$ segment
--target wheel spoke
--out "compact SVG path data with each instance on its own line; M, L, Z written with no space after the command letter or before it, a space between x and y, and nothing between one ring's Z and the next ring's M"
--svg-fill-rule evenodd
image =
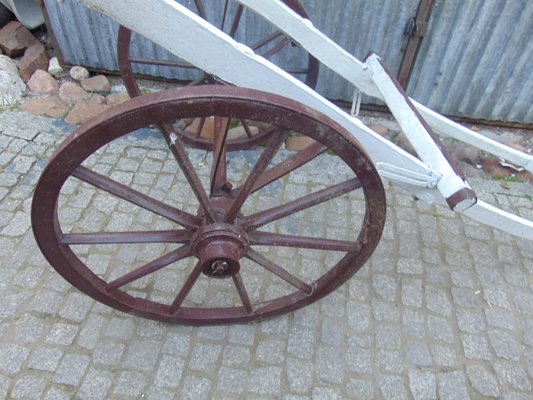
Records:
M207 19L205 9L201 0L194 0L195 5L197 9L198 13L200 17L206 20Z
M263 54L261 56L266 59L270 58L272 56L277 53L292 41L288 38L286 38L281 41L275 46Z
M235 36L243 11L244 8L242 4L239 4L238 8L237 8L235 16L233 20L232 25L230 29L229 36L233 38Z
M251 49L255 51L260 48L274 40L282 36L283 36L283 32L279 31L277 31L263 38L251 46Z
M232 276L233 281L236 287L238 293L245 309L250 314L253 310L248 294L241 276L240 273L236 273L236 274Z
M302 291L308 294L311 294L313 290L312 286L307 284L298 278L294 276L278 265L268 259L259 253L252 249L248 249L246 257L250 259L271 272L288 283Z
M171 305L169 309L170 314L174 314L178 312L181 307L181 305L193 286L200 275L202 271L202 263L199 261L195 266L185 282L183 286L180 291Z
M283 176L307 163L325 151L326 147L317 142L308 146L303 150L273 167L263 172L255 184L252 190L252 193L260 189Z
M238 213L252 189L256 181L263 172L280 147L285 137L285 132L281 129L277 129L269 141L267 146L261 155L244 183L240 188L234 200L225 214L225 221L229 223L233 223Z
M188 213L163 203L109 178L79 165L72 175L83 181L129 202L175 222L186 228L196 228L201 222L199 218Z
M158 125L159 130L161 131L171 151L179 165L184 175L200 204L205 214L208 223L214 222L214 213L209 202L209 199L205 190L187 154L179 137L174 130L173 126L169 122L165 122Z
M222 32L224 29L225 22L228 8L228 0L225 0L224 6L222 19L220 29Z
M106 285L105 290L109 292L130 283L154 272L171 264L187 257L191 255L191 250L189 246L183 246L147 264L116 279Z
M187 62L183 61L162 60L158 59L135 57L129 57L129 62L138 64L157 65L170 67L189 68L196 68L195 66Z
M243 228L248 231L254 230L273 221L280 219L305 209L332 199L361 187L360 181L355 177L349 180L314 193L310 194L276 207L250 215L244 219Z
M83 233L74 233L64 234L61 238L61 244L77 245L88 244L97 244L142 243L184 243L188 241L191 235L189 231L185 230L168 230L164 231L147 231L125 232L105 232Z
M248 123L248 122L244 121L246 120L241 119L241 122L247 136L250 138L254 135L253 134Z
M309 68L290 68L285 71L288 72L290 74L296 75L301 74L308 74L309 72Z
M196 138L200 138L202 131L205 125L206 119L207 118L203 117L201 118L200 119L200 123L199 121L198 127L196 131L195 136Z
M258 231L254 231L249 234L250 245L264 245L273 246L292 247L312 249L349 252L359 252L361 245L355 242L322 238L309 237L303 236L297 236L274 233Z
M214 140L213 163L211 173L211 182L210 191L211 195L221 194L222 187L226 182L226 146L225 146L228 133L230 119L215 116L214 125Z

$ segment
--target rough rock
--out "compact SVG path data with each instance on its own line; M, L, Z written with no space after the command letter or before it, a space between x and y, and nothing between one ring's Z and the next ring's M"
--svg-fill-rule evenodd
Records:
M29 80L35 71L39 69L46 71L48 67L48 56L45 48L42 44L38 43L27 48L23 56L19 62L18 66L22 77L25 81Z
M71 107L75 105L79 100L86 100L90 98L91 94L87 92L77 84L70 82L64 82L59 89L59 97L66 103Z
M68 113L69 109L68 105L64 101L59 98L54 96L55 97L49 97L37 99L33 99L26 102L21 106L21 109L35 114L40 115L46 116L54 118L63 118Z
M416 156L417 154L412 145L405 134L405 133L401 132L396 136L395 141L395 143L400 147L409 153Z
M27 92L27 88L19 73L16 63L10 58L8 56L0 55L0 92L1 106L6 106L18 102L20 102Z
M70 70L70 74L71 78L77 81L80 81L89 77L89 73L87 69L81 66L73 66Z
M47 72L39 69L33 74L27 84L31 91L35 93L49 94L58 92L59 88L58 82Z
M109 106L114 106L122 103L130 99L129 93L125 92L118 92L110 95L106 97L106 101Z
M315 142L316 141L311 138L304 136L291 136L287 138L286 143L286 149L292 151L300 151L315 143Z
M24 54L25 49L31 46L39 43L39 41L32 35L30 31L17 21L11 21L0 30L0 47L4 53L10 57L18 57Z
M105 103L105 100L102 96L94 95L90 99L86 100L79 100L71 111L65 119L69 123L79 125L83 124L101 113L108 107Z
M110 91L111 86L108 78L102 75L99 75L89 78L82 79L80 83L85 90L92 92L102 93L106 93Z
M228 134L228 139L236 139L249 137L245 129L242 125L240 125L233 128L229 129ZM259 128L255 126L249 126L250 131L253 136L259 132Z
M450 154L454 159L458 161L462 161L474 166L478 164L480 159L481 153L479 149L473 146L463 143L454 143L453 145L449 146Z
M200 136L209 139L213 139L214 135L214 119L215 118L211 117L206 118L202 128ZM187 132L192 134L196 134L196 133L200 127L201 118L195 118L185 130Z
M373 124L368 127L377 133L381 136L388 139L389 137L388 129L384 125L378 124Z
M62 67L60 65L57 57L54 57L49 60L48 71L48 73L52 75L52 76L56 76L62 73L63 71Z

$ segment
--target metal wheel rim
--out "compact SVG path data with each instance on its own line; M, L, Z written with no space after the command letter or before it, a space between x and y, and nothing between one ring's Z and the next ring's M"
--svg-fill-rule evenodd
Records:
M117 49L119 70L125 86L129 95L132 98L142 95L138 87L137 82L132 69L132 64L130 58L130 47L132 32L124 26L120 26L118 34ZM260 132L250 137L245 137L234 139L228 142L228 150L234 150L247 148L265 142L270 135L270 132ZM307 72L305 82L310 88L315 88L318 79L319 63L316 58L308 54ZM201 137L196 137L191 134L184 134L182 140L186 143L197 148L208 150L212 150L213 144L211 140ZM299 15L305 18L310 18L304 8L298 0L282 0L285 4L293 10ZM201 3L201 0L197 0Z
M379 176L366 154L352 137L333 121L289 99L252 90L229 87L207 87L175 89L138 98L104 113L96 119L75 131L58 149L43 172L36 189L32 209L32 221L34 233L38 244L46 258L62 276L83 292L103 303L123 311L162 321L195 324L207 324L251 321L270 317L292 311L318 300L337 288L356 272L371 255L381 236L385 218L385 196ZM133 297L121 291L105 292L106 283L86 267L73 252L68 245L60 244L63 236L57 218L57 201L62 185L84 159L105 144L139 127L164 121L176 115L190 115L189 110L226 115L233 113L232 107L238 107L241 116L259 116L267 108L272 112L276 112L281 125L288 128L299 126L301 131L335 151L351 169L355 171L362 184L367 210L362 228L357 240L359 246L358 251L348 252L337 265L313 283L313 292L309 294L299 291L255 308L253 312L247 312L244 307L220 308L180 308L176 314L170 314L168 305Z

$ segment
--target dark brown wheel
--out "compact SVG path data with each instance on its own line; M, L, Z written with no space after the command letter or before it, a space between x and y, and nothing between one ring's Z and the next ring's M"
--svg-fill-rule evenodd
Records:
M192 81L187 85L194 86L205 84L226 84L216 77L198 70L192 65L184 61L177 60L148 58L136 55L132 47L132 32L121 25L118 36L118 59L120 72L129 95L133 98L141 95L134 73L135 65L147 65L156 66L172 69L184 69L189 71L186 78ZM294 65L287 68L287 71L305 82L309 87L314 88L318 80L319 64L317 59L307 53L279 30L275 30L271 27L272 31L267 33L264 37L253 38L253 43L248 43L253 50L264 57L274 62L291 61ZM211 0L194 0L191 9L207 21L214 23L215 15L221 15L219 27L233 38L243 35L248 21L252 18L257 18L245 9L243 5L234 0L222 0L215 2ZM263 143L270 137L272 131L260 125L254 125L251 121L239 120L230 121L231 128L227 142L228 150L241 149ZM182 140L189 145L199 148L213 150L213 120L199 119L180 121ZM303 17L308 18L306 11L298 0L282 0L286 5Z
M371 255L381 236L386 210L383 186L376 170L365 152L350 134L327 117L289 99L248 89L213 85L166 91L139 97L107 111L69 136L48 163L37 185L33 201L32 220L36 240L47 260L65 279L93 298L117 309L157 320L191 324L206 324L251 321L289 312L322 298L350 278ZM215 145L211 157L203 158L204 150L186 148L168 120L207 117L215 118ZM234 117L261 123L274 130L266 146L227 153L228 123ZM283 138L295 132L317 141L296 154L282 149Z

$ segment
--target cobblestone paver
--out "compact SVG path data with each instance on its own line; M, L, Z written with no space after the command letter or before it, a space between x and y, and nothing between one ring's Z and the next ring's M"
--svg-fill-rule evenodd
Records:
M0 116L0 364L0 398L27 399L311 399L476 399L483 398L532 399L533 367L533 243L482 226L445 209L415 201L406 193L394 187L387 187L388 213L384 236L370 261L349 281L329 297L293 313L254 324L208 327L177 326L146 320L110 309L79 293L50 267L36 246L31 229L30 212L32 191L48 158L72 127L60 121L4 111ZM153 138L140 135L126 143L113 145L86 162L98 171L111 174L114 179L148 191L154 197L169 201L195 212L193 201L182 194L172 174L174 166ZM139 229L148 225L167 230L167 222L76 182L69 182L64 189L61 207L62 224L81 231ZM81 246L78 255L101 276L116 277L122 274L120 266L147 263L163 253L166 246ZM504 190L497 182L477 181L473 184L482 198L531 218L533 207L531 185L510 182L511 190ZM333 213L307 215L301 220L294 219L279 228L304 234L310 223L328 217L323 232L341 236L358 223L358 215L339 200ZM154 300L167 301L182 285L185 265L132 284L131 289L140 296L152 295ZM325 163L311 181L295 173L282 186L262 194L265 203L296 198L328 181L333 165ZM219 282L200 284L189 295L192 304L234 303L236 296ZM280 248L278 257L289 260L305 259L293 273L313 275L332 258ZM268 282L259 273L256 280L248 279L251 296L274 296L286 290L281 282ZM196 152L193 161L197 165L204 163L202 152ZM246 155L236 162L239 168L246 168Z

